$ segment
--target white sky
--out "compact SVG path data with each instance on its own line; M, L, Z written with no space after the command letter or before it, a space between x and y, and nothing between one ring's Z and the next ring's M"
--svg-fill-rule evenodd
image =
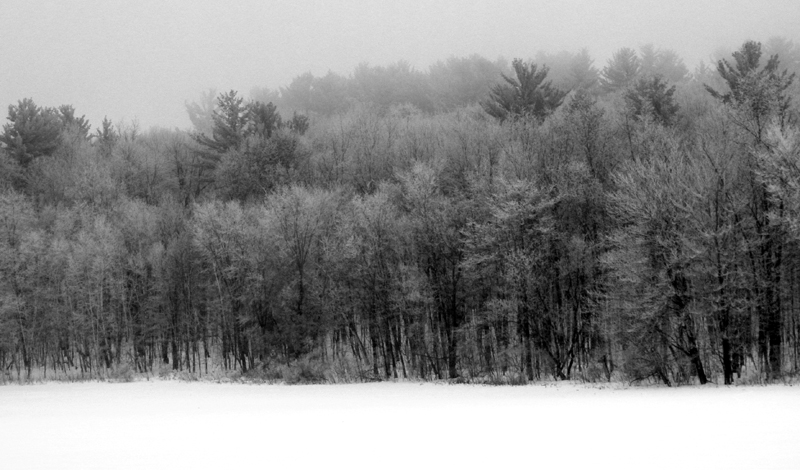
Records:
M404 59L423 71L436 60L477 53L489 58L533 57L537 51L576 51L586 46L600 68L618 47L637 47L649 43L678 51L691 69L721 46L734 50L749 38L762 41L779 34L797 42L800 29L800 1L796 0L554 0L339 0L0 0L0 116L5 117L7 105L29 96L41 106L71 104L96 127L105 114L114 121L136 118L142 126L189 127L183 102L198 100L202 92L212 86L220 91L235 89L246 96L253 86L276 88L308 70L319 76L330 70L348 75L359 62L382 65Z
M644 388L621 389L619 385L560 382L517 387L468 386L427 383L393 383L299 386L227 384L201 382L143 381L124 384L90 382L0 386L0 467L11 469L168 469L173 470L290 468L307 469L474 469L515 468L618 470L796 469L800 460L800 388L788 386Z

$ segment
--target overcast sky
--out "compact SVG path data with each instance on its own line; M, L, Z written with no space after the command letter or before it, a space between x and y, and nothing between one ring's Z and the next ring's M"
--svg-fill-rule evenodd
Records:
M205 89L238 90L246 96L254 86L275 88L288 84L293 77L308 71L320 76L330 70L347 75L361 62L382 66L404 58L421 71L437 60L476 53L488 58L533 58L538 50L554 52L587 48L600 69L615 49L626 46L635 48L648 43L678 51L690 69L722 47L737 49L747 38L763 41L778 35L800 42L800 0L547 0L390 0L302 0L280 1L256 0L0 0L0 115L5 118L7 106L27 96L43 107L70 103L96 127L105 115L115 121L137 119L142 127L158 126L189 128L183 102L198 100Z

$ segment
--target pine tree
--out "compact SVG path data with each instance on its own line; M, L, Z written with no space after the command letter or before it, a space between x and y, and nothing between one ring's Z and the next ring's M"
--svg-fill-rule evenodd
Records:
M660 76L667 81L675 83L685 79L688 74L688 70L682 60L675 51L667 49L657 49L651 44L647 44L640 49L641 53L641 74L650 77Z
M668 84L659 75L651 77L644 77L638 80L633 88L630 89L625 95L626 99L631 110L635 116L642 117L648 116L657 122L664 125L671 125L678 110L678 106L673 97L676 88L674 85L668 88Z
M770 376L777 379L782 373L782 333L783 309L781 299L781 288L786 247L784 229L778 224L773 223L771 213L782 212L784 204L779 198L771 197L766 183L757 176L763 166L754 158L750 180L752 185L750 218L752 227L747 244L748 255L751 259L752 276L757 280L754 290L755 306L759 321L758 344L760 358L767 363ZM718 62L717 70L730 89L727 93L721 93L707 85L704 86L711 95L732 108L731 113L737 126L752 137L751 157L755 157L758 151L773 150L768 138L768 130L775 125L782 130L787 122L790 98L786 91L796 76L785 71L778 73L780 63L777 55L771 56L763 68L759 68L762 52L760 42L746 41L739 51L733 53L735 66L723 59Z
M248 133L265 139L269 139L275 131L283 126L281 117L278 113L276 107L273 103L253 102L247 106L247 113L246 117L250 124L250 129L248 129Z
M614 92L623 89L632 84L639 75L642 67L641 61L634 50L629 48L622 48L615 53L601 73L601 86L608 92Z
M62 123L56 111L39 107L29 97L18 102L18 106L10 105L7 119L11 122L3 126L3 132L0 136L0 141L6 145L8 153L17 160L20 165L24 167L28 166L32 160L38 157L53 154L59 146L61 138Z
M101 128L97 129L95 136L99 145L101 154L107 158L111 156L111 152L119 139L119 135L110 120L105 116L101 124Z
M63 105L58 107L57 112L61 120L63 128L66 130L73 130L77 136L84 139L88 139L89 132L91 127L85 117L85 115L79 117L75 117L75 111L72 105Z
M718 62L717 71L727 84L729 89L727 93L720 92L707 85L703 85L712 96L725 103L733 106L744 112L749 121L744 124L745 129L753 135L757 145L763 145L766 129L771 118L777 118L784 125L791 99L786 91L791 85L795 77L794 73L790 75L787 70L779 72L780 61L777 55L771 56L763 68L759 69L762 52L761 42L746 41L739 51L733 53L734 65L724 59Z
M538 67L535 63L526 63L520 59L515 59L512 64L515 72L515 78L501 74L506 84L498 84L493 87L490 94L490 99L482 103L484 110L489 114L501 121L511 118L532 117L541 121L560 105L565 95L561 90L552 86L550 82L545 82L549 70L547 66Z
M222 153L240 146L244 139L248 118L247 107L243 102L243 98L237 96L237 92L232 90L230 92L221 94L217 101L217 109L212 112L213 129L210 137L204 134L198 134L194 136L195 140L212 151Z

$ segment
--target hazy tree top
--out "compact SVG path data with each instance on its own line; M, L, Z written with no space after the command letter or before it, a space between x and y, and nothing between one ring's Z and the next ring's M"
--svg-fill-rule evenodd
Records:
M143 129L154 125L188 128L191 124L184 110L185 101L197 101L205 89L247 91L255 87L278 89L306 70L321 78L331 71L346 76L361 62L384 67L404 59L418 72L449 56L464 57L477 53L493 62L497 57L534 59L537 51L578 53L585 46L600 70L615 51L625 46L637 50L647 43L675 51L690 70L718 46L734 48L749 38L765 42L773 35L795 39L800 8L796 0L774 0L767 3L730 1L723 8L709 0L681 0L663 3L579 0L549 3L512 1L482 2L400 0L396 2L355 1L322 3L302 0L274 5L254 0L231 3L217 0L160 2L148 0L120 4L108 2L29 2L6 0L0 18L3 66L0 110L27 96L46 108L69 102L95 126L107 115L113 121L138 119Z

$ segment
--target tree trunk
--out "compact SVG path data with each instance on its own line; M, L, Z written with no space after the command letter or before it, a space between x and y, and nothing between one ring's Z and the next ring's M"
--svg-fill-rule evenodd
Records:
M733 384L733 370L731 356L731 346L729 338L725 336L723 336L722 341L722 360L723 364L724 384L729 385ZM723 333L725 335L728 333Z
M521 326L521 330L523 353L523 361L525 373L528 380L534 380L533 368L532 349L531 332L529 312L527 306L523 305L520 309L519 320Z

